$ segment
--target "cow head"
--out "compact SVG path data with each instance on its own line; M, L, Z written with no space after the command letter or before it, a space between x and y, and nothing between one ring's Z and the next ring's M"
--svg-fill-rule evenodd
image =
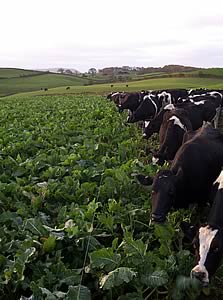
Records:
M152 159L152 164L154 165L158 165L163 166L166 160L166 152L162 153L156 152L158 153L154 153Z
M172 103L172 99L171 94L165 91L162 91L164 92L158 94L158 98L162 105L163 108L165 106Z
M137 122L143 120L141 121L148 120L154 118L154 117L158 111L158 108L155 102L156 101L152 99L152 101L151 102L150 96L145 96L143 100L138 107L133 113L129 121L131 123Z
M181 227L186 236L190 239L195 250L195 254L196 260L197 265L191 270L191 277L200 280L203 286L207 286L211 277L216 271L220 264L222 258L223 252L223 231L220 227L212 225L201 226L198 230L194 226L190 226L183 224Z
M140 94L138 93L124 93L124 92L120 95L119 100L119 108L123 109L121 110L128 109L132 111L136 110L138 108L140 101Z
M154 134L152 133L158 132L160 127L160 124L154 120L155 121L152 121L146 124L145 125L143 136L143 138L148 139Z
M183 171L180 167L179 170L176 175L170 170L163 170L159 171L153 181L152 190L152 212L151 221L154 222L161 223L165 222L166 218L167 215L176 198L177 185L180 182L183 175Z

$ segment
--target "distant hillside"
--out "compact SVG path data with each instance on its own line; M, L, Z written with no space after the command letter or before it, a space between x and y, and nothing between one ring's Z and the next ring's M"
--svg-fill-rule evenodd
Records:
M161 68L142 68L147 70L146 71L138 68L122 67L122 74L118 73L120 68L109 68L116 72L111 75L105 75L99 71L95 74L82 74L78 75L70 74L63 74L51 73L48 71L37 71L20 69L6 68L0 68L0 96L4 96L18 93L35 91L43 93L45 89L57 88L61 88L61 92L67 93L68 91L74 93L78 91L91 91L90 85L96 84L105 83L109 90L112 82L112 87L118 87L120 84L125 86L128 82L128 90L133 90L137 87L144 87L143 81L148 82L148 89L150 89L150 83L152 84L153 80L159 80L163 79L165 84L170 79L171 84L180 79L184 82L192 82L195 80L201 83L201 86L205 86L206 82L205 80L212 85L219 84L222 86L223 82L223 68L212 68L202 69L190 67L172 65L168 65ZM131 84L135 81L139 81L137 85ZM139 73L144 71L149 73L139 74ZM67 90L66 89L67 86L73 87ZM159 82L162 81L155 81L155 84Z
M92 80L91 83L88 79L77 76L72 75L72 76L68 75L58 74L39 72L32 72L23 76L15 70L12 77L12 73L7 73L7 76L11 74L11 77L6 78L6 73L0 72L2 74L2 78L0 78L0 96L4 96L24 92L35 91L43 89L48 88L67 86L77 86L87 85L94 82ZM17 74L17 77L14 75Z
M0 68L0 79L3 78L14 78L27 76L38 75L42 74L43 72L31 70L20 69L16 68Z
M143 74L160 72L169 73L186 72L196 71L202 69L200 68L193 67L189 66L175 65L166 65L163 67L154 67L140 68L142 69L138 71L138 74Z

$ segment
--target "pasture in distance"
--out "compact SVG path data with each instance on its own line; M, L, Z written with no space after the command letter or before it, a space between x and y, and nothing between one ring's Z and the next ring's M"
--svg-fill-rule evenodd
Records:
M128 82L116 81L118 82L110 82L109 79L100 75L94 76L87 76L58 74L17 69L0 69L0 96L5 96L15 94L22 94L23 97L27 91L29 96L34 95L46 95L44 88L48 88L47 94L62 94L66 93L75 94L104 94L113 91L138 91L142 89L157 89L180 88L199 88L201 87L223 89L223 69L221 68L202 69L202 71L169 74L167 73L152 73L130 77ZM108 81L107 83L102 84L101 81ZM71 87L70 90L66 90L67 86ZM129 87L125 87L127 83Z

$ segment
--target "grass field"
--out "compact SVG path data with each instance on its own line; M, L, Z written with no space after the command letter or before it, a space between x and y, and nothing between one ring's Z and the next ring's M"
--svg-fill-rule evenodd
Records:
M65 87L50 88L47 92L41 90L28 93L24 93L18 94L11 97L23 96L21 97L27 96L48 95L52 95L59 94L57 95L68 94L93 94L104 95L112 91L138 91L144 89L155 89L188 88L197 88L202 87L219 89L223 89L223 80L219 79L205 78L159 78L155 79L152 79L128 82L128 87L126 87L126 83L114 83L112 88L110 84L101 84L85 86L78 85L76 86L71 86L70 90L66 90Z
M218 68L204 69L200 71L184 73L185 77L180 78L178 73L170 75L174 77L166 78L160 78L163 76L170 76L165 73L153 73L142 75L135 75L131 77L133 80L126 82L104 83L99 82L107 80L106 77L83 77L71 75L57 74L40 72L20 69L0 68L0 97L10 95L16 94L27 93L27 95L45 95L46 93L50 95L55 94L80 94L84 93L103 94L113 91L136 91L144 89L157 89L180 88L197 88L202 87L223 89L223 68ZM65 86L71 86L70 90L66 90ZM208 78L202 77L202 75L211 75ZM48 88L47 92L41 90L41 89ZM216 78L216 76L222 76L222 78ZM129 87L125 87L127 83ZM114 86L111 88L111 83Z
M7 68L0 68L0 79L3 78L12 78L26 76L31 75L40 74L43 73L39 71L27 70L23 69Z
M41 89L42 88L51 88L61 86L69 86L82 85L88 83L88 81L89 80L78 77L66 75L54 74L42 74L37 76L23 77L4 79L0 79L0 96L2 96L19 93L23 92L36 91Z

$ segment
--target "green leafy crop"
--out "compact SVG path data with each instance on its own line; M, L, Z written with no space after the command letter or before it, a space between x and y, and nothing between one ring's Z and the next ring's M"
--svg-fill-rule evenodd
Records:
M172 299L191 299L200 294L200 287L188 278L194 260L188 244L184 243L179 226L180 220L192 218L190 211L179 211L169 215L169 225L155 226L149 225L150 213L150 188L141 187L136 181L134 174L141 173L153 175L158 170L149 164L150 158L145 154L146 142L142 140L140 128L134 125L128 126L125 123L126 114L118 114L113 104L100 97L94 96L71 96L63 96L4 99L0 104L0 227L0 299L19 299L23 296L35 299L76 299L80 300L97 299ZM213 294L222 295L219 290Z

